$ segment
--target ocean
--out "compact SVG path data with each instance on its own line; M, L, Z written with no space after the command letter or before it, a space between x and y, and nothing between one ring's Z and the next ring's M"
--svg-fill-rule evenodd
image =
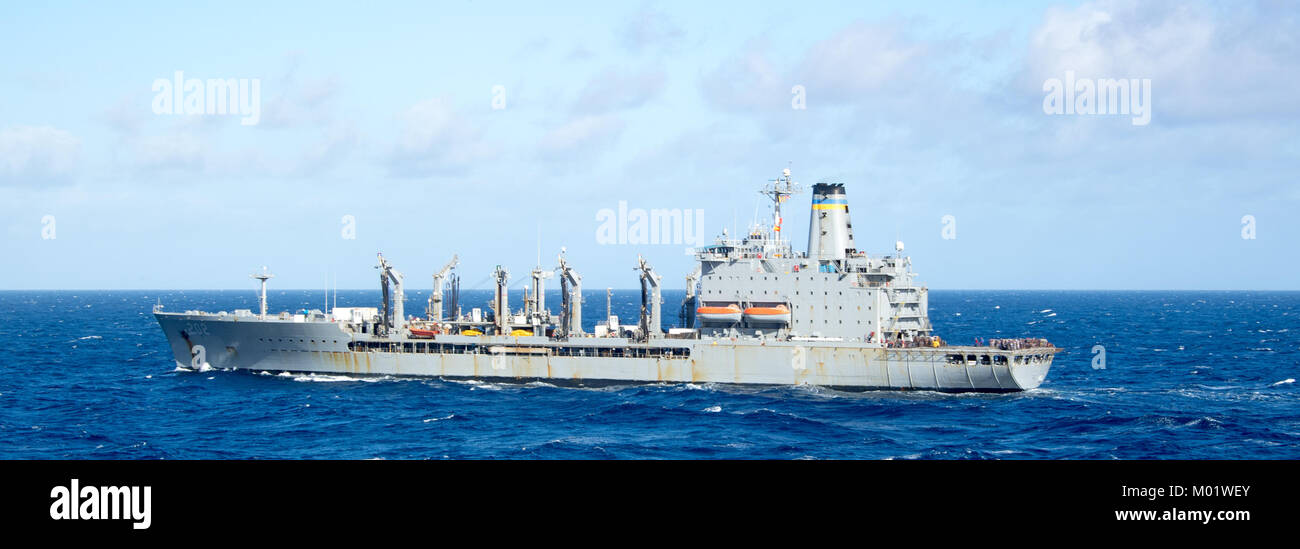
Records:
M15 459L628 459L651 458L680 459L1296 459L1300 451L1300 292L1228 291L930 291L930 314L937 334L954 343L970 343L977 337L1045 337L1063 349L1041 389L1016 394L944 394L932 392L842 392L813 387L759 387L704 384L656 384L585 388L430 379L279 374L220 370L197 372L178 368L150 311L158 300L170 311L257 309L254 291L0 291L0 458ZM325 307L324 291L271 291L272 311ZM615 291L612 309L626 322L636 321L640 291ZM338 306L375 306L380 296L373 291L339 291ZM605 315L604 291L587 294L583 317L589 327ZM664 324L675 322L683 291L665 292ZM409 293L405 310L413 314L423 311L427 293ZM489 291L464 291L465 306L485 306ZM558 293L547 297L552 309L558 309Z

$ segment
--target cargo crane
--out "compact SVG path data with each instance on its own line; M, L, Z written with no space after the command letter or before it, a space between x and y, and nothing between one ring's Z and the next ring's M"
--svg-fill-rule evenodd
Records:
M640 336L645 340L655 337L660 337L662 333L661 326L661 306L662 302L660 281L662 277L654 272L653 268L642 256L638 256L638 263L635 269L639 271L640 276L642 300L640 318Z
M511 314L508 305L508 293L507 284L509 277L509 272L504 267L497 265L494 271L493 277L496 283L495 295L492 305L497 334L501 335L510 334L510 318Z
M681 328L689 328L693 327L695 319L696 301L697 298L696 291L699 279L702 275L702 269L698 263L692 273L686 276L686 294L682 302L679 312L679 323Z
M375 268L380 270L380 278L383 302L383 309L381 321L385 334L392 338L400 338L406 323L404 308L404 295L403 286L404 276L385 260L380 252L378 258L379 263ZM391 280L393 291L391 296L389 286Z
M458 256L453 254L453 258L439 271L433 275L433 292L429 298L426 313L428 320L441 323L444 319L443 304L443 294L444 282L447 278L451 270L457 266L458 262ZM457 314L455 310L452 314Z
M562 303L560 324L556 336L561 338L582 334L582 289L581 282L582 278L567 262L565 254L567 249L562 248L558 258L559 263L556 269L559 273Z

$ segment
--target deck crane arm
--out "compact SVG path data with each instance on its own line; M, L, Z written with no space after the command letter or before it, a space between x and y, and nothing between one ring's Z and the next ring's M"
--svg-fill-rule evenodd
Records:
M656 273L648 262L642 257L638 255L638 264L636 268L640 273L642 292L641 329L644 338L657 337L661 334L661 306L662 302L660 281L662 277Z
M450 271L458 265L458 255L453 255L452 259L440 270L433 275L433 291L429 299L426 314L429 320L439 322L444 321L443 308L443 290L444 282Z
M377 254L379 263L376 268L380 270L380 279L384 302L384 312L381 321L390 331L390 337L396 337L406 325L406 320L404 314L404 294L403 287L404 275L385 260L381 253ZM395 288L390 300L389 287L390 280Z
M582 334L582 287L581 282L582 278L567 261L565 254L566 250L562 248L558 258L559 263L556 269L559 273L562 289L562 301L561 328L564 335L569 336Z

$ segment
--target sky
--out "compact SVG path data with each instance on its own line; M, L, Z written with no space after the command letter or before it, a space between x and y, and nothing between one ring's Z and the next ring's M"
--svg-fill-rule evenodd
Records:
M657 244L610 243L599 237L603 216L620 208L701 213L704 241L768 217L758 189L788 167L805 189L820 181L845 183L858 249L884 255L901 239L922 281L936 289L1213 289L1300 290L1300 38L1300 6L1292 2L1156 2L694 2L616 3L438 2L256 2L6 3L0 10L0 270L0 289L187 289L252 287L247 274L266 265L281 288L376 288L375 253L382 252L417 290L456 253L464 288L489 288L493 266L507 266L518 288L538 261L551 269L562 246L589 289L636 287L635 260L643 254L671 288L682 288L693 265L686 240ZM185 79L258 82L256 124L219 112L168 114L160 108L157 80L171 81L179 70ZM1130 114L1054 114L1045 104L1052 81L1113 81L1150 82L1145 124ZM805 192L785 203L784 230L799 251L806 248L809 194Z

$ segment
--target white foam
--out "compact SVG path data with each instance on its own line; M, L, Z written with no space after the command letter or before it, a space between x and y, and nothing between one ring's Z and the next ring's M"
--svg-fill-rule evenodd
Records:
M371 382L378 381L378 378L352 377L340 375L334 375L313 373L311 374L293 376L293 381L302 382Z
M451 419L455 417L454 413L444 417L423 419L422 422L424 423L428 423L445 420Z
M1052 309L1045 309L1038 312L1041 314L1042 313L1047 313L1052 312Z
M714 413L721 412L722 409L721 406L715 405L716 406L709 407L702 410L703 412L710 413Z
M1287 378L1287 379L1274 383L1270 386L1277 386L1285 384L1290 384L1295 382L1296 380L1293 378Z

